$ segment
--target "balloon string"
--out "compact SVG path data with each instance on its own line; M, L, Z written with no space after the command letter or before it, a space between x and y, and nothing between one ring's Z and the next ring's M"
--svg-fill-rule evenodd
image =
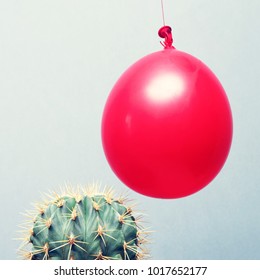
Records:
M164 9L163 0L161 0L161 6L162 14L163 24L165 27L165 20Z

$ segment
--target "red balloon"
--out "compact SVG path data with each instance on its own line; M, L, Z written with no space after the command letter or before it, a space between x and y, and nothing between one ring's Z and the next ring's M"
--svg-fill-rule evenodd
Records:
M144 195L160 198L178 198L190 195L200 190L212 181L222 168L227 158L230 149L232 138L232 116L230 106L224 90L218 79L208 67L195 57L171 47L151 54L144 57L131 66L119 79L113 88L109 96L104 109L102 121L102 143L107 160L115 174L130 188Z

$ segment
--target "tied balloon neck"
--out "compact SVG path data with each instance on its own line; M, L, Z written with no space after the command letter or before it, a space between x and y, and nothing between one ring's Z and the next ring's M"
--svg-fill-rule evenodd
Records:
M161 45L165 48L163 49L174 49L174 47L172 45L173 41L172 34L172 28L169 26L164 26L160 28L158 32L159 37L163 38L164 40L164 42L160 41Z

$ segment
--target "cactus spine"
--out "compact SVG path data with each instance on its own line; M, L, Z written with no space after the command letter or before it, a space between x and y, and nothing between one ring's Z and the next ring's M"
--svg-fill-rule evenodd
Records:
M146 242L146 234L143 228L139 223L140 217L135 218L132 213L132 209L124 204L124 200L120 198L115 199L111 190L100 192L96 190L91 190L84 191L77 189L77 191L68 190L59 195L55 193L49 201L37 206L37 214L33 213L28 214L31 218L29 229L25 229L26 235L20 250L25 258L33 260L61 260L65 259L70 260L133 260L145 258L146 254L143 244Z

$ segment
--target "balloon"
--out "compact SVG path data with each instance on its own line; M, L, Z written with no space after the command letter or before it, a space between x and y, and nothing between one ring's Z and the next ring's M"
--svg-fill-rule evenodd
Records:
M228 156L232 140L232 115L228 99L222 86L217 78L205 64L191 55L176 49L170 45L164 44L166 49L145 56L127 69L115 84L106 102L102 119L102 142L105 155L112 169L121 181L135 191L147 196L159 198L178 198L190 195L202 189L215 178L222 168Z

